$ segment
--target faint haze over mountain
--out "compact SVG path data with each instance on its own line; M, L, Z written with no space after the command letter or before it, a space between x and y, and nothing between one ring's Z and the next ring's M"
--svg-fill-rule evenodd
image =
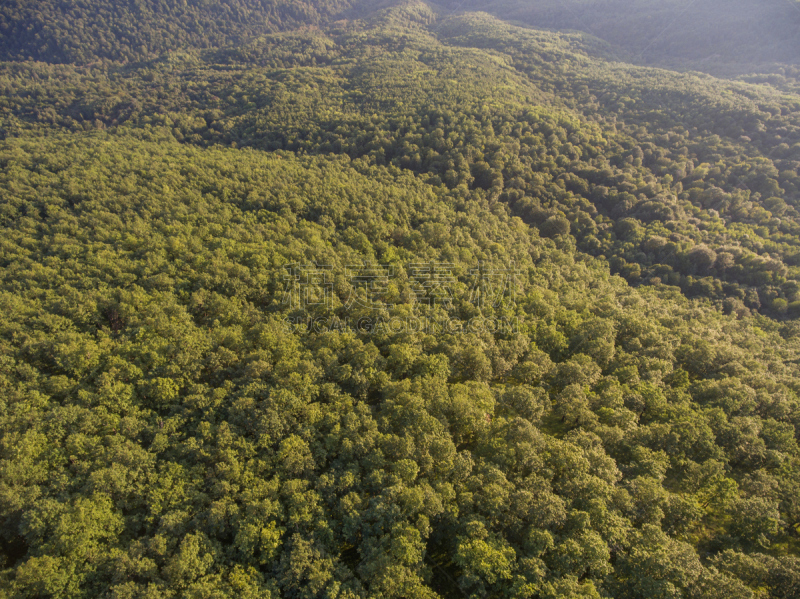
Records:
M610 43L622 61L718 72L745 72L754 66L772 63L797 63L800 56L800 3L790 0L555 0L530 1L508 0L442 0L441 4L451 9L485 11L505 19L518 21L530 26L563 30L577 30L592 34Z

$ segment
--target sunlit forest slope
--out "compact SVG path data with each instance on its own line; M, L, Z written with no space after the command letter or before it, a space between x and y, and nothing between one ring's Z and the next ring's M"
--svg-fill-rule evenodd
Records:
M800 109L791 33L795 6L783 0L752 16L748 4L719 16L720 39L703 33L717 3L697 2L693 28L659 35L655 21L685 9L672 2L633 2L620 22L618 2L385 3L237 0L221 2L16 0L0 5L0 570L0 598L450 598L793 599L800 594ZM788 41L772 45L757 33L777 22Z

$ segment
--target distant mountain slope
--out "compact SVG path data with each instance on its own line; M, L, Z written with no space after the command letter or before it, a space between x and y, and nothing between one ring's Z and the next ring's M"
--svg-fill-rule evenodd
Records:
M641 64L652 64L709 71L747 71L760 64L779 63L796 64L800 58L800 6L792 0L542 0L534 2L517 0L442 0L440 4L451 9L486 11L505 19L514 20L537 27L584 31L605 40L613 45L621 60Z
M188 2L184 0L77 0L9 0L0 4L0 60L33 60L56 63L86 63L99 60L140 61L176 49L189 47L204 48L240 44L255 36L304 27L317 27L336 18L360 16L381 8L414 4L403 1L368 2L361 0L231 0ZM532 2L517 0L440 0L426 5L442 14L477 10L534 27L586 32L608 43L612 55L620 61L726 74L765 70L768 65L796 65L800 56L800 3L793 0L634 0L543 0Z
M204 0L188 2L184 0L80 0L73 2L62 0L11 0L0 3L0 60L33 60L58 63L84 63L99 59L130 61L156 56L166 51L187 46L200 47L218 46L240 42L256 35L304 26L318 25L322 20L352 7L358 1L348 0L305 1L301 0Z

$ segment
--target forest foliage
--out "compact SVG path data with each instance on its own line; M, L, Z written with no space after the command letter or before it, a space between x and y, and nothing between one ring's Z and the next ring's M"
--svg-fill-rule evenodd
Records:
M590 35L539 30L479 14L408 1L371 11L352 3L242 2L112 2L92 4L7 2L0 12L0 241L0 597L311 597L784 598L800 595L800 100L790 80L763 73L735 80L620 63L611 44ZM490 11L507 18L501 2Z

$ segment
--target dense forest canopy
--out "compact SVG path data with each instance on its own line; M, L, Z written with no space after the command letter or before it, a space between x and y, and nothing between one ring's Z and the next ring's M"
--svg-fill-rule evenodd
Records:
M696 2L416 2L169 1L15 2L0 5L0 435L0 597L7 598L412 598L792 598L800 596L800 97L796 81L797 3ZM661 28L678 15L693 27Z
M136 61L157 56L167 51L190 47L209 47L241 42L255 35L296 28L315 27L323 20L346 11L356 4L350 0L327 0L323 2L296 0L85 0L76 2L64 0L9 0L0 5L0 57L7 60L32 60L60 63L87 63L104 59L119 61Z

